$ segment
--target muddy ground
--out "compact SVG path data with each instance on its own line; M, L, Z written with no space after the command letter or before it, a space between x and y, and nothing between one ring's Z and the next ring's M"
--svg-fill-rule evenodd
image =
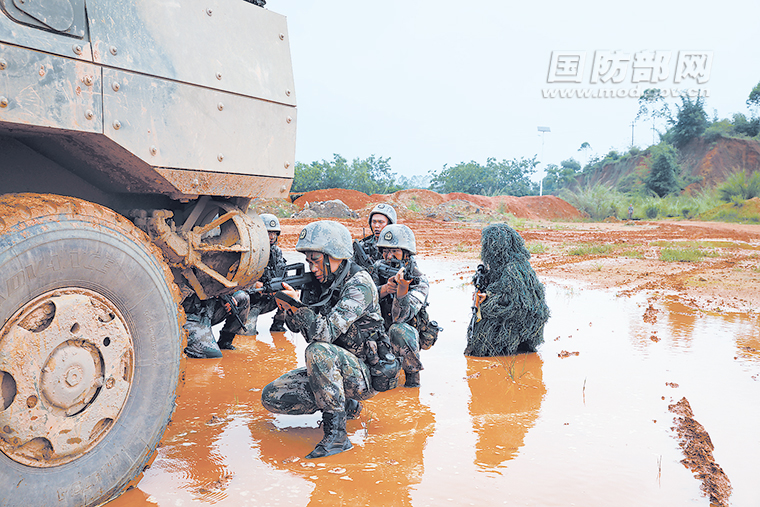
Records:
M626 295L646 291L675 297L687 306L704 311L753 313L760 310L760 226L709 222L679 221L634 221L603 223L565 222L541 220L518 220L512 224L520 233L533 253L531 261L539 276L581 281L594 288L616 288ZM415 232L419 255L454 260L478 259L480 252L480 232L488 221L452 221L407 218L403 222ZM293 250L300 228L312 220L282 219L283 232L279 243L285 249ZM704 254L699 260L690 262L666 261L660 259L663 249L697 249ZM365 217L358 219L337 219L348 227L355 239L369 233ZM608 252L601 254L584 254L578 250L592 250L602 245L613 245ZM462 273L465 279L470 273Z

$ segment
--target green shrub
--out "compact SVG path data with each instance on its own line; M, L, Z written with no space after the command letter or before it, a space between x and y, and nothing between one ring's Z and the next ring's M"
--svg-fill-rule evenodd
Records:
M735 170L735 172L728 177L724 183L718 186L717 191L720 199L725 202L741 203L745 200L760 196L760 172L755 172L748 176L746 170Z
M587 243L585 244L580 244L572 248L568 251L568 255L575 255L579 256L592 255L604 255L608 254L612 252L614 248L611 244L591 244Z
M646 208L645 213L648 219L654 219L658 217L659 213L659 207L656 205L651 205Z
M527 250L532 254L542 254L547 252L548 248L545 244L538 242L534 243L527 243L526 246Z
M697 248L684 248L674 247L672 248L662 248L660 255L660 260L667 262L698 262L705 254Z

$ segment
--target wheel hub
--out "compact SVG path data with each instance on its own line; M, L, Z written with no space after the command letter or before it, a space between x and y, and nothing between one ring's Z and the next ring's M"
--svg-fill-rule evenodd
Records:
M86 453L100 441L117 419L128 398L134 370L134 352L132 339L124 319L114 305L103 295L85 289L74 288L53 291L40 296L23 307L0 329L0 449L13 460L29 466L46 467L67 463Z
M97 350L85 341L67 341L57 347L50 356L42 370L40 391L46 401L70 414L74 414L83 408L90 402L104 382L101 360Z

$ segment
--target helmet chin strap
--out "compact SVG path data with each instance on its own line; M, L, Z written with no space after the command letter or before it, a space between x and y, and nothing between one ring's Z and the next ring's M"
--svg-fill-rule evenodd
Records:
M328 255L323 253L322 260L322 269L324 274L325 272L325 281L327 282L331 280L332 274L330 263Z

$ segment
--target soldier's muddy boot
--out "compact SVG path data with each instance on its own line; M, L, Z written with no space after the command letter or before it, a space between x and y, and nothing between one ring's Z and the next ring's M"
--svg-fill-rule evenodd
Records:
M221 331L219 339L217 342L217 344L221 350L236 350L232 343L236 335L234 333L223 331Z
M404 387L412 388L416 387L420 387L420 375L419 371L417 372L405 372L405 382Z
M273 315L273 320L270 328L270 332L285 332L286 328L284 324L285 317L284 312L278 309L274 316Z
M346 404L346 415L347 419L351 419L351 420L359 418L361 412L363 407L360 401L348 398L347 397Z
M336 454L350 449L353 447L347 435L346 426L347 419L345 412L323 412L323 427L324 437L317 445L313 451L306 456L306 459L310 459L319 458Z
M194 316L189 316L184 328L188 331L187 345L185 352L189 358L221 358L222 354L212 332L210 321L209 319L196 320Z

